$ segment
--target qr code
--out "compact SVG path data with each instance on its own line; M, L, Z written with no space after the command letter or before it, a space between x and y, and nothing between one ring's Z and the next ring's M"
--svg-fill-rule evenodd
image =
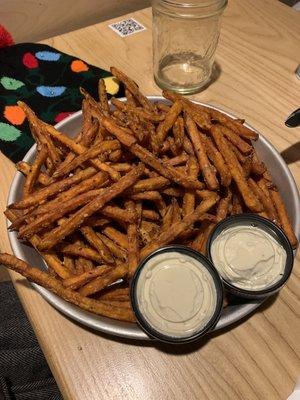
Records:
M120 21L116 23L110 24L109 27L122 37L125 37L141 31L146 30L146 29L143 25L138 22L133 18L128 18L130 19Z

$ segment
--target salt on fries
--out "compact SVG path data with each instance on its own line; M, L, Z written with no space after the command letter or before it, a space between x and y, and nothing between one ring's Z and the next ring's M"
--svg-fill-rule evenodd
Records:
M47 288L68 301L94 313L124 321L135 321L129 299L129 284L139 262L151 252L164 245L180 243L205 253L207 239L216 223L230 215L245 212L254 212L275 222L285 231L293 247L298 245L283 202L264 164L259 160L251 141L258 138L258 134L243 125L244 120L234 119L218 111L191 102L185 98L170 92L162 93L171 103L152 102L140 92L138 86L122 72L112 67L111 72L125 85L126 103L113 98L109 106L104 81L98 83L99 101L95 100L82 88L83 99L82 109L83 122L80 133L74 138L70 138L39 119L26 104L19 102L27 117L38 149L33 163L19 162L16 167L25 177L22 199L6 208L5 214L11 222L10 229L17 230L20 239L28 242L38 251L48 265L48 271L44 272L8 254L0 254L0 262L31 280Z

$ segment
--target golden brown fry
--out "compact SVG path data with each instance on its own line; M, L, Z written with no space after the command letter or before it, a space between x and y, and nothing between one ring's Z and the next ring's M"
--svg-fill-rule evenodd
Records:
M110 70L113 75L125 85L125 86L132 94L145 109L151 112L156 112L156 110L155 105L140 92L138 87L134 81L132 80L121 71L114 67L111 67Z
M129 106L137 107L138 105L134 97L130 91L126 88L125 89L125 96L127 100L127 104L131 105Z
M64 287L60 281L52 277L45 272L30 266L26 263L9 254L1 253L0 256L0 263L13 270L21 274L28 279L47 288L65 300L74 304L87 311L93 312L93 313L125 321L134 321L135 319L131 310L123 308L121 309L103 302L87 298L74 291Z
M133 222L135 215L129 211L123 209L116 206L112 206L106 205L101 211L102 214L106 216L106 217L119 222L126 222L130 223Z
M117 245L110 239L106 236L99 233L98 234L100 238L108 248L113 255L119 259L124 261L127 257L127 252L123 249Z
M33 164L32 165L25 181L23 189L23 196L26 197L32 192L35 184L40 174L41 166L45 163L47 156L48 153L46 148L43 144L40 151L39 150L37 154Z
M68 245L63 245L59 246L60 251L64 254L71 255L69 256L76 257L80 257L85 258L89 260L94 261L101 264L104 261L102 255L97 251L89 247L78 244L66 244Z
M225 137L244 154L248 155L252 153L253 149L254 148L250 145L240 137L234 132L225 126L220 126L219 130L220 129Z
M69 271L73 274L75 274L75 263L74 259L68 256L64 256L63 260L63 264L66 268Z
M184 194L182 208L182 212L183 216L185 216L193 212L195 208L195 192L193 191L188 191ZM199 166L196 159L192 156L190 156L187 165L188 173L192 178L197 179L199 172Z
M109 288L104 290L101 294L97 296L97 299L104 301L129 301L130 297L129 288L127 287L120 287L117 285L113 285L113 286Z
M296 248L298 241L293 230L287 211L283 201L280 195L279 191L275 190L276 189L272 189L269 191L271 197L273 201L278 214L281 225L293 248Z
M109 155L109 160L113 162L113 163L118 162L121 160L122 156L122 150L120 149L119 149L112 151ZM116 170L114 164L113 166L114 170Z
M108 114L110 113L110 108L108 102L106 87L105 82L103 79L99 79L98 86L99 103L103 113Z
M64 216L72 211L96 198L98 196L102 194L102 188L97 190L91 190L85 193L82 193L76 197L64 202L60 207L56 207L50 212L45 213L38 215L38 217L31 222L23 226L19 230L19 236L23 238L30 238L34 234L39 232L52 224Z
M217 190L219 187L219 185L214 168L213 168L208 159L205 148L200 137L199 132L192 118L187 114L185 116L185 120L187 128L187 131L192 142L194 147L195 152L199 162L201 172L202 172L205 181L209 189L213 190Z
M264 174L265 171L266 173L266 168L265 164L261 161L259 159L257 154L255 150L254 149L252 157L252 161L251 172L255 174L256 175L260 175Z
M118 280L118 279L123 278L127 275L128 271L128 266L125 264L120 264L113 268L104 275L96 278L86 284L79 289L79 293L84 296L89 296L95 293L99 292L108 286L108 285L113 283Z
M46 234L39 245L40 250L50 249L56 244L70 234L81 225L83 225L85 220L99 210L104 207L104 205L115 197L119 195L135 183L144 171L144 167L142 163L127 174L121 178L118 182L114 183L111 187L103 189L103 193L71 216L65 224L54 229Z
M141 161L150 166L166 178L171 180L178 184L190 189L200 189L203 187L202 183L191 179L188 177L179 173L172 167L166 164L163 164L160 159L159 159L146 149L136 143L136 139L119 127L111 120L101 115L101 121L108 131L118 138L122 144L129 147L129 150L141 160Z
M156 135L154 135L152 139L153 139L152 145L154 152L158 152L162 145L168 133L168 132L173 126L182 109L182 106L180 102L175 102L171 107L169 111L166 115L164 120L160 123L157 129Z
M16 169L24 175L26 176L30 173L31 167L29 164L23 161L21 161L16 164ZM49 176L42 172L40 172L37 178L37 182L42 185L44 186L50 183L51 178Z
M172 203L174 204L173 209L172 221L171 224L175 224L175 223L180 221L181 219L181 208L179 206L178 202L176 198L172 198Z
M138 193L148 191L152 191L164 188L170 184L170 181L162 176L157 177L145 179L139 181L132 187L131 191L134 193Z
M201 132L199 132L202 140L205 145L208 157L216 169L219 174L222 186L228 187L230 185L231 181L231 175L228 167L226 164L222 155L217 149L210 138L205 135Z
M263 205L263 206L268 218L273 221L276 222L276 215L274 212L274 207L272 201L269 200L271 199L267 197L264 192L255 181L251 178L248 178L248 183L250 187L259 199Z
M106 226L102 231L102 233L112 240L121 247L126 250L127 250L128 246L128 241L127 236L119 231L113 227L109 226Z
M177 156L172 158L165 161L164 161L165 163L173 166L177 166L183 164L185 164L189 159L189 155L188 157L187 153L183 152L183 153Z
M154 122L159 122L163 120L165 116L154 113L151 113L141 108L131 106L127 103L121 101L115 98L111 98L111 103L120 110L125 113L131 113L135 114L140 117L141 117L146 120L148 120Z
M102 141L103 142L97 146L93 146L88 149L83 153L75 157L73 160L58 171L55 171L52 176L53 178L57 179L62 177L68 174L79 166L81 166L87 161L95 158L101 154L104 154L120 148L119 142L115 140Z
M178 150L182 149L184 142L185 135L184 126L184 122L182 117L178 116L178 117L173 126L173 135L175 140L175 144Z
M250 210L254 212L258 212L262 211L262 207L257 198L253 192L249 187L245 178L240 171L238 166L240 165L235 155L227 145L226 140L223 136L222 132L219 128L219 125L214 125L210 131L219 150L224 157L227 164L229 168L233 179L236 183L239 190L243 198L245 203Z
M93 229L92 227L88 226L84 226L80 228L81 232L90 245L97 250L101 257L104 262L110 264L114 264L115 261L106 245L103 242L97 234Z
M159 235L154 242L150 243L141 250L141 259L145 258L145 257L158 248L168 244L175 240L182 232L189 228L200 218L202 214L206 213L209 209L215 205L219 198L219 195L215 195L201 202L201 204L195 209L193 213L185 216L181 221L174 224L170 226L168 230L163 230Z
M138 231L140 220L138 213L142 210L138 210L137 207L133 201L127 201L126 208L130 211L136 214L136 217L134 222L128 225L127 231L128 253L128 277L132 277L138 265L139 261L139 248Z
M185 192L182 188L178 187L171 187L163 190L162 193L168 195L168 196L177 197L183 197Z
M160 219L160 215L154 210L147 209L143 209L142 212L142 218L154 221L159 221Z
M92 270L84 272L79 275L74 276L70 278L65 279L62 283L64 287L75 290L83 286L95 278L104 275L110 271L112 267L106 265L102 265L97 267Z
M233 193L232 200L232 204L231 215L241 214L243 211L243 209L240 197L238 194L239 193Z
M60 182L55 182L48 186L44 188L40 189L36 191L29 197L20 201L9 206L10 208L19 209L25 209L35 205L40 204L46 200L47 198L65 190L74 185L90 177L96 173L94 168L91 167L86 169L79 172L72 176L59 181Z
M153 241L158 234L160 230L160 227L156 224L152 222L144 220L142 220L139 228L140 238L143 245L145 245Z

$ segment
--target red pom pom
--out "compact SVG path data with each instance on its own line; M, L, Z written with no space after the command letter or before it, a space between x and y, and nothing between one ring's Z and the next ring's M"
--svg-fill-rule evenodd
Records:
M25 53L22 60L24 65L28 68L31 69L37 68L39 66L38 61L34 55L29 52L28 52L26 53Z
M13 38L12 37L8 31L1 25L0 26L0 48L6 47L14 44Z

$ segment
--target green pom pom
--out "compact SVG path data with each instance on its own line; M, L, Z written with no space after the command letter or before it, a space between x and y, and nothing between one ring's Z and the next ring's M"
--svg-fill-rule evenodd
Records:
M0 79L0 82L5 89L10 90L16 90L22 87L26 85L21 81L12 78L6 77L5 76Z
M0 123L0 139L7 142L12 142L14 141L21 136L22 132L18 129L11 125L1 122Z

